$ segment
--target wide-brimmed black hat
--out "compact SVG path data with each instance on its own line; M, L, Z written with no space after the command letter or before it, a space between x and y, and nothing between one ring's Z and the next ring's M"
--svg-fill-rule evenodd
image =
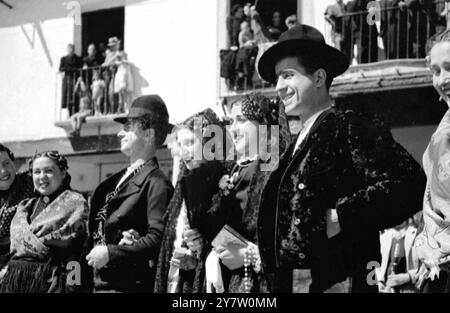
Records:
M171 129L173 125L169 124L169 116L167 108L162 98L158 95L146 95L137 98L133 101L130 107L128 115L124 117L120 117L114 118L114 121L123 124L130 118L138 118L148 114L155 116L160 122L167 123L168 128Z
M342 52L326 43L322 33L315 28L308 25L300 24L282 33L278 42L267 50L261 57L258 64L258 71L260 76L265 80L272 83L276 83L277 77L275 70L276 63L284 57L291 56L313 55L322 63L321 65L331 77L335 77L345 72L349 66L349 60Z

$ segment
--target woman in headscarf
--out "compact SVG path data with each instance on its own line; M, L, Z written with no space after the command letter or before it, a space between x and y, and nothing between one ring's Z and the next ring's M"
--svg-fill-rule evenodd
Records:
M28 173L20 173L16 174L16 168L14 164L14 154L10 151L11 150L0 143L0 270L5 266L9 259L10 241L10 225L16 211L19 202L33 195L33 186L31 178Z
M186 120L172 131L176 138L176 148L174 154L179 154L181 161L177 184L166 214L166 226L159 256L154 291L159 293L172 292L192 293L204 291L204 262L210 246L210 242L222 225L219 225L214 214L209 211L213 195L217 193L219 180L225 172L225 149L226 145L222 135L226 135L216 114L209 108L192 116ZM223 130L221 134L214 134L221 138L208 148L208 142L213 140L211 131L215 131Z
M450 162L450 109L448 109L432 137L423 157L423 164L427 179L423 208L424 228L422 232L416 239L415 246L417 254L423 265L419 273L419 285L423 282L422 291L427 292L450 292L450 281L449 277L450 267ZM450 70L448 64L450 64L450 29L433 38L428 60L433 76L433 84L440 97L450 108Z
M260 273L260 261L256 231L259 207L263 191L268 181L270 173L278 167L279 155L287 149L290 139L289 131L283 105L276 100L271 100L258 92L242 97L231 105L231 120L232 124L230 129L236 150L237 161L230 171L221 179L219 192L214 199L214 206L218 206L219 215L223 216L224 223L231 228L231 233L238 233L237 237L246 242L246 246L232 244L216 245L208 257L207 264L207 286L209 291L224 292L238 293L247 292L263 292L268 290ZM225 235L221 238L216 238L218 242L227 240Z
M37 193L35 197L21 202L11 223L11 258L7 265L5 274L1 282L0 291L14 293L34 293L67 292L79 290L81 277L81 273L74 273L73 279L67 279L68 269L72 268L71 262L80 261L82 244L86 234L88 213L87 203L81 194L72 190L70 186L70 176L67 171L68 167L66 158L55 151L46 151L35 155L30 161L29 166L33 179L34 187ZM74 265L75 270L80 268Z

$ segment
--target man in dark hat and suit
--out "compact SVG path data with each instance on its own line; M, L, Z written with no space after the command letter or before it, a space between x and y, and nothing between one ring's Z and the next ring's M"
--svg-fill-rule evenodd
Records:
M279 166L272 174L261 201L258 222L258 242L263 269L270 290L274 292L292 292L293 277L297 278L295 290L309 292L377 292L377 287L374 275L375 264L380 261L379 231L399 224L421 209L425 178L420 166L399 144L394 141L390 132L364 123L351 111L342 111L333 107L329 94L329 88L334 78L347 70L349 63L346 57L338 50L326 44L323 35L315 28L305 25L298 25L283 33L279 41L262 55L258 68L261 77L274 84L288 115L299 117L303 127L288 149L281 154Z
M118 134L121 140L121 150L130 160L129 167L108 178L97 187L91 198L91 209L89 221L89 241L86 246L87 252L86 260L89 266L93 268L93 287L95 291L149 292L153 290L154 269L149 265L157 258L164 228L163 216L173 192L173 188L170 182L159 168L155 155L158 148L163 144L170 129L167 109L162 99L157 95L149 95L138 98L132 103L128 116L121 118L116 118L115 121L123 124L123 128Z
M78 111L78 105L76 97L74 93L74 87L76 83L78 76L77 70L81 68L83 64L82 58L75 53L75 48L73 44L67 44L67 55L62 57L60 60L60 64L59 71L63 74L62 89L62 108L70 110L69 111L70 116Z

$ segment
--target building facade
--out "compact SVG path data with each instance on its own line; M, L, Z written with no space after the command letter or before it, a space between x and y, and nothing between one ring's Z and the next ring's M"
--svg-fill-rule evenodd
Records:
M0 101L0 114L3 118L0 124L0 140L14 151L22 168L26 168L25 160L39 150L57 150L68 155L74 188L86 192L92 191L98 183L113 173L126 166L127 160L120 152L117 134L121 126L112 121L116 113L88 117L78 137L70 138L71 124L67 112L61 107L63 78L59 71L60 59L65 53L67 44L74 43L77 55L84 56L89 43L107 43L109 37L119 37L129 60L134 85L130 97L153 93L160 94L168 106L171 123L177 123L194 113L209 107L221 115L226 114L226 104L242 94L258 89L275 96L274 87L261 82L239 90L232 89L222 74L222 56L230 47L227 31L226 22L233 5L248 2L236 0L80 0L76 1L58 0L43 1L35 0L7 0L11 7L0 4ZM380 116L388 122L394 135L419 161L429 139L446 108L431 87L431 77L423 58L404 59L397 58L361 64L356 61L348 72L336 79L331 90L337 105L358 110L369 116ZM326 34L327 41L331 42L330 27L324 18L324 11L334 0L259 0L256 8L266 24L270 24L273 11L280 11L283 17L296 13L299 21L316 27ZM161 149L158 153L162 168L169 176L176 172L177 162L173 162L168 149ZM380 21L376 20L376 27L380 28Z

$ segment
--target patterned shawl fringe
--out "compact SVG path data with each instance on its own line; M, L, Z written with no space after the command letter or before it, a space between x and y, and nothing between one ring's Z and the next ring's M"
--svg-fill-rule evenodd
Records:
M56 275L56 279L53 275L55 268L50 262L44 263L16 260L11 260L8 264L8 269L3 278L0 287L0 293L43 293L59 291L61 290L61 285L60 283L62 279L61 275Z

